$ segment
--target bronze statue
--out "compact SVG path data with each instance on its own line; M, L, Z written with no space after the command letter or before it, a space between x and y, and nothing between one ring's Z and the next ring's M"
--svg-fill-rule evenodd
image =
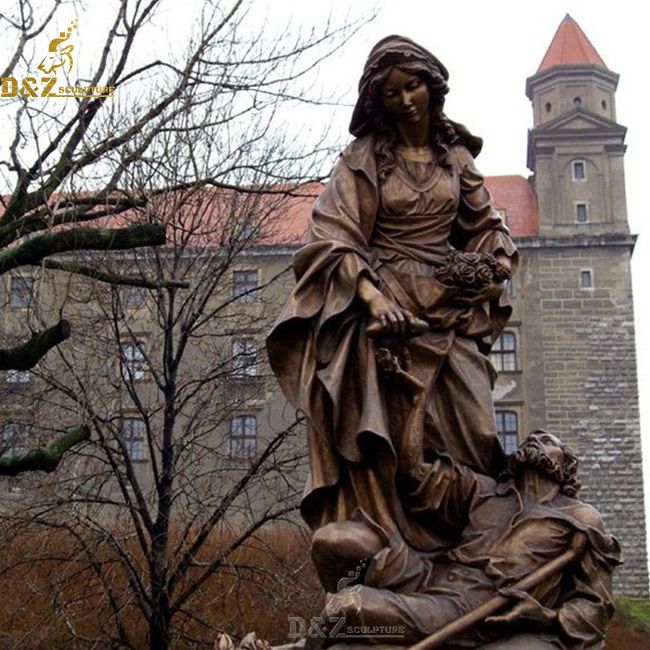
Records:
M430 558L458 545L461 554L470 517L475 515L479 497L507 467L505 454L497 438L491 393L495 373L487 356L511 312L503 287L517 265L517 252L473 161L483 142L443 113L449 72L435 56L406 37L390 36L374 45L364 69L349 131L356 137L341 155L328 184L314 205L310 242L293 258L297 284L267 341L270 362L289 401L307 414L311 473L301 506L302 515L315 532L314 555L323 586L330 592L362 556L371 563L359 579L363 593L381 604L382 614L410 608L400 600L404 588L415 589L410 640L424 636L433 625L420 626L428 606L418 590L430 588L425 575L418 575ZM372 617L364 604L360 616ZM408 372L395 360L407 360Z
M498 481L477 473L442 454L427 462L423 457L421 417L424 406L424 387L402 365L387 349L378 350L378 363L385 373L411 391L411 417L399 446L400 461L398 472L406 509L429 516L432 528L447 527L451 521L464 526L453 548L430 556L412 549L399 535L382 529L358 511L355 521L331 523L315 532L312 555L325 588L332 587L332 575L345 575L351 566L364 566L364 574L350 599L348 588L330 595L321 619L332 623L344 617L346 627L396 630L394 642L409 645L468 616L499 594L504 596L490 612L499 614L456 626L455 635L445 635L446 647L470 647L524 631L565 648L596 648L604 637L605 626L612 614L611 573L621 552L615 539L605 533L601 517L594 508L575 499L580 486L577 475L578 457L555 436L539 430L530 435L512 456ZM549 571L549 562L573 548L572 561ZM537 571L541 573L526 592L520 584ZM423 641L422 650L441 646ZM502 609L510 597L516 604Z

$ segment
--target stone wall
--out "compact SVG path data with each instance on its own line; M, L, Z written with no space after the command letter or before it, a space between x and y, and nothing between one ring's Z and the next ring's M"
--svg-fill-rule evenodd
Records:
M521 359L524 402L524 422L530 427L545 427L571 445L581 458L582 499L595 505L603 515L607 529L617 536L622 545L624 564L617 572L615 582L617 593L648 596L648 583L640 432L632 296L629 265L632 240L616 243L599 240L571 244L566 240L521 242L522 266L520 273L517 311L524 315L521 326ZM581 270L591 270L593 288L580 288Z

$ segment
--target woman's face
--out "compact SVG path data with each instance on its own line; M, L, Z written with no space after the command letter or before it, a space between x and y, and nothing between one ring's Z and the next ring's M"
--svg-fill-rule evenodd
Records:
M417 76L403 71L398 68L393 68L388 78L384 83L381 90L381 101L388 114L393 120L407 124L417 124L429 117L429 90L427 84Z

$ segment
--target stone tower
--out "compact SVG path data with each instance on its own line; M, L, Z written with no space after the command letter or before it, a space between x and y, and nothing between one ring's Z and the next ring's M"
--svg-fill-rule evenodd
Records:
M601 510L607 526L622 542L624 563L617 575L618 592L647 596L648 581L630 261L634 245L627 220L623 164L626 128L616 122L615 93L619 76L610 70L578 25L568 14L560 25L536 73L527 80L526 93L532 103L534 125L528 137L528 161L539 214L539 235L519 240L523 260L520 276L521 337L525 422L555 432L575 448L582 460L583 498Z
M610 71L575 21L568 14L558 29L536 74L527 80L526 92L533 105L534 128L529 132L528 165L535 175L535 186L540 216L540 236L621 234L629 232L626 209L623 163L625 128L616 123L615 95L619 75Z

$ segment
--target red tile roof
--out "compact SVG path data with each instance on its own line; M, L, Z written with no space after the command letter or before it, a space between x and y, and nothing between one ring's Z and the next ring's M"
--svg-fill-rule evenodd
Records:
M530 182L522 176L516 175L486 177L485 182L492 195L494 206L498 209L506 211L507 223L514 237L522 237L537 236L539 229L539 217L536 198Z
M268 192L236 192L230 189L203 188L199 191L181 192L154 197L141 214L131 208L120 214L101 218L94 221L75 224L80 227L121 227L144 220L146 214L169 222L167 245L228 245L229 240L243 233L241 219L255 215L261 227L261 232L253 237L252 243L262 246L290 246L305 243L308 237L309 223L314 202L325 186L321 183L315 182L295 188L277 186ZM514 237L537 236L539 221L536 200L530 184L522 175L486 177L485 182L492 196L494 207L505 211L508 225ZM53 197L49 207L53 213L67 205L63 196ZM3 209L0 201L0 216Z
M575 20L568 13L559 26L543 59L537 71L539 73L555 65L592 64L608 69L605 63Z
M507 222L513 236L518 237L537 236L539 227L539 218L536 200L531 185L527 179L518 175L486 177L485 182L492 196L495 209L505 210ZM325 185L315 183L304 187L301 191L305 197L292 197L284 210L282 221L271 238L271 243L267 240L265 244L277 245L302 243L306 241L313 202Z

